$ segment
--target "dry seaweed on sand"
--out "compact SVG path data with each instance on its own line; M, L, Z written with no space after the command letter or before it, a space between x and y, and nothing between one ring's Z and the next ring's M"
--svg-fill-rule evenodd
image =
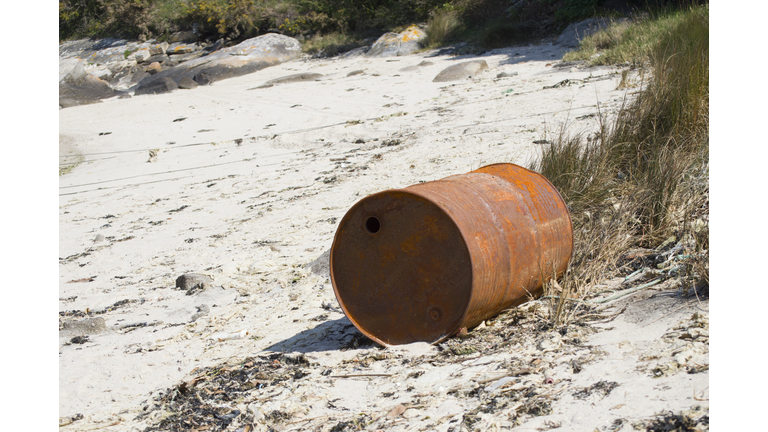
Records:
M695 407L692 410L683 412L675 413L671 411L664 412L657 414L656 418L646 422L640 427L649 432L696 432L709 430L709 409L703 410L699 407Z
M315 366L311 365L304 355L291 356L280 353L271 353L256 357L250 357L237 364L225 365L202 369L196 377L167 390L157 397L152 407L146 406L144 416L160 408L164 413L159 422L146 428L144 432L155 431L183 431L208 426L207 430L212 432L225 430L232 422L246 413L233 407L245 395L249 395L265 393L287 381L296 381L306 378ZM291 418L290 413L275 411L265 414L265 420L271 423L281 423Z
M586 399L590 396L594 394L600 395L601 399L607 397L615 388L619 386L617 382L601 380L587 388L578 391L573 393L573 397L577 399Z
M275 429L297 427L308 429L347 431L362 430L372 425L381 428L401 420L400 416L386 417L391 409L369 407L360 411L348 411L331 400L312 407L311 403L305 407L316 414L331 412L321 418L283 405L276 409L268 403L274 395L297 386L311 386L313 395L322 398L327 380L369 380L373 383L404 383L398 391L383 393L383 397L401 404L412 413L448 397L467 407L460 422L469 429L483 427L491 417L500 416L518 424L529 418L550 414L554 403L568 386L567 380L554 380L544 373L562 364L571 365L563 356L576 357L580 364L587 364L602 355L580 342L598 330L586 324L572 324L553 329L547 318L547 305L540 301L506 311L469 332L465 338L451 338L439 344L434 352L413 357L380 348L361 335L338 347L340 352L354 349L357 354L330 367L313 363L305 354L266 353L232 363L201 369L192 378L164 391L145 407L143 416L150 425L144 431L178 431L205 428L211 432L249 426ZM442 393L432 391L418 383L426 370L458 366L461 379L447 384ZM473 362L493 359L478 368Z

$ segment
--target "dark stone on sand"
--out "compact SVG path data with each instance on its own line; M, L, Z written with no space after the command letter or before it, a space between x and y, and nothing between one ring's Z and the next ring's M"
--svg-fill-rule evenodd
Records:
M176 288L187 291L198 290L204 290L210 287L213 281L211 277L205 275L194 273L189 273L181 275L177 278L175 284Z

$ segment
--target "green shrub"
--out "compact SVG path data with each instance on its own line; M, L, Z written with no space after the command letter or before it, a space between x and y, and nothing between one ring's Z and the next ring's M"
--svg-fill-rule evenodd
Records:
M357 47L363 46L364 42L358 37L350 34L337 33L325 34L316 34L302 43L302 50L309 54L321 54L324 56L333 56Z
M568 23L577 22L595 15L598 7L602 5L603 0L565 0L560 2L555 14L555 19L560 23Z
M518 22L496 21L483 29L479 37L479 42L482 47L487 48L498 48L523 43L535 37L537 28L530 22Z

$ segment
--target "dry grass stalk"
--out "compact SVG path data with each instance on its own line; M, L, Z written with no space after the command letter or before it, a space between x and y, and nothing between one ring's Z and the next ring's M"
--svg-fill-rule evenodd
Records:
M542 150L541 158L530 166L551 180L565 198L571 212L574 230L574 252L569 269L560 281L545 284L545 295L551 296L550 310L553 326L562 325L574 316L582 303L566 300L569 295L583 300L601 280L620 270L620 258L632 248L655 248L672 236L684 261L679 266L682 285L708 286L708 145L709 141L708 7L702 6L674 16L674 20L660 20L655 33L659 42L644 54L653 71L651 80L633 102L624 105L610 127L601 114L599 131L585 140L581 134L569 135L563 126L552 145Z

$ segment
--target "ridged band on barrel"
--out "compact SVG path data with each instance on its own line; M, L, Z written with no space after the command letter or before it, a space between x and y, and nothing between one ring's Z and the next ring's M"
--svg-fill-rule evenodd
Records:
M573 246L571 220L563 199L551 183L539 174L513 164L494 164L471 172L396 190L383 191L360 200L348 211L340 223L331 250L331 277L336 296L345 314L362 333L381 344L392 345L423 341L437 344L463 327L471 328L502 310L539 295L545 278L558 277L566 270Z

